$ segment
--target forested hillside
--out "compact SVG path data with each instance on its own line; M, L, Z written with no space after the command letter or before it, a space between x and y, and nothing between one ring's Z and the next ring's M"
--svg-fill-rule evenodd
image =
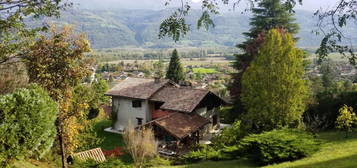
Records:
M196 19L199 17L200 11L194 11L187 20L191 25L191 32L181 41L175 44L170 39L164 40L158 39L158 30L161 21L170 14L170 10L163 10L159 11L155 10L133 9L103 10L94 10L76 9L63 12L60 19L46 19L50 22L54 22L57 24L74 24L77 31L87 33L88 38L91 42L93 48L110 48L130 46L156 48L166 48L174 45L200 47L223 46L234 46L244 40L242 33L248 30L249 13L242 14L238 12L232 12L219 15L214 17L216 27L207 31L203 29L198 31L196 28ZM312 33L312 29L317 29L316 25L317 21L312 12L299 10L296 13L297 22L300 26L300 31L298 35L300 38L298 45L301 47L314 47L319 45L321 38ZM357 41L357 30L350 27L345 29L351 36L353 41Z

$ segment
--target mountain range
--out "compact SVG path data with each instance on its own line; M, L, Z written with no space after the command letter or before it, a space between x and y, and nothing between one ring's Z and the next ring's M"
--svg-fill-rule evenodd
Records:
M136 9L112 9L104 10L82 9L70 9L72 10L63 11L60 18L56 19L52 18L44 18L44 22L50 22L59 25L69 24L74 25L76 31L86 33L93 49L110 48L139 47L144 48L151 48L188 47L233 47L245 39L242 33L249 30L249 22L250 14L234 12L226 13L214 16L213 19L216 26L208 30L197 30L196 26L196 22L200 15L200 10L194 9L186 19L190 26L190 31L187 36L177 43L168 38L164 39L158 39L159 26L163 19L170 15L172 10L168 9L160 10ZM313 12L301 10L296 10L295 17L297 22L300 26L299 39L298 46L303 47L317 47L320 43L322 36L315 35L312 31L316 29L317 19L313 17ZM353 42L357 42L357 30L352 27L348 27L344 30ZM38 21L29 23L31 24L39 24Z

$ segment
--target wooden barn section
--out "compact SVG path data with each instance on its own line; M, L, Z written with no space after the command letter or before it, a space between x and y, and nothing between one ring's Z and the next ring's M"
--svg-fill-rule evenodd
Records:
M200 138L200 132L206 125L210 123L209 120L197 114L188 114L177 112L172 112L165 116L152 121L146 124L145 126L150 126L153 130L157 139L159 140L159 143L162 149L166 149L169 150L174 151L178 153L193 145L198 143Z

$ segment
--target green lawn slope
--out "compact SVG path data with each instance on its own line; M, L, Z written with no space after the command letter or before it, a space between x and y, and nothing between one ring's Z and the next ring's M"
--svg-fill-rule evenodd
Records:
M291 162L286 162L278 164L265 166L264 168L357 168L357 133L351 133L350 138L345 138L343 132L326 132L318 134L317 137L321 140L322 144L321 148L318 152L311 156L303 159ZM189 165L172 166L166 168L248 168L261 167L254 164L254 162L244 159L229 161L207 161Z
M357 168L357 132L351 133L350 137L346 138L344 137L344 133L333 131L329 132L320 133L316 136L321 140L322 144L321 148L318 152L311 156L303 159L291 162L286 162L278 164L265 166L264 168ZM244 158L239 160L225 161L206 161L195 164L187 165L172 166L160 167L161 168L251 168L260 167L253 162ZM27 161L17 161L13 167L20 168L24 167L31 168L38 168L53 167L53 164L49 163L41 162L33 160ZM103 134L99 136L110 136L103 143L100 147L110 149L116 146L123 146L122 142L116 140L121 138L116 135L112 136ZM99 127L103 127L108 125L107 121L98 124Z

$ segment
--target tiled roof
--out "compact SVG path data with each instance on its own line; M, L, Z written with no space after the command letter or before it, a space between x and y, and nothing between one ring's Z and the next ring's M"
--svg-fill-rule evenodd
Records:
M177 112L155 120L153 120L151 124L154 124L158 126L166 131L173 136L179 139L182 139L186 137L195 132L210 122L209 120L196 114L188 114Z
M179 88L175 87L164 87L156 93L149 100L163 102L165 103L159 108L166 110L170 110L184 112L192 112L195 108L201 101L209 92L208 90L195 89L191 88L187 88L183 87Z
M166 79L162 79L156 83L154 79L132 78L128 78L121 82L107 92L106 95L111 96L116 96L154 101L163 103L159 108L163 110L183 112L189 113L193 111L201 102L207 95L214 96L208 99L217 103L214 104L223 104L224 100L215 95L211 92L207 90L199 89L194 89L190 87L180 87Z
M111 96L116 96L133 98L142 99L147 99L151 96L157 91L169 82L168 80L162 79L158 82L157 81L156 83L154 79L134 78L127 78L118 84L107 92L106 95Z
M152 113L152 118L153 120L156 119L163 117L170 114L171 113L173 112L157 109L159 110L153 110Z

